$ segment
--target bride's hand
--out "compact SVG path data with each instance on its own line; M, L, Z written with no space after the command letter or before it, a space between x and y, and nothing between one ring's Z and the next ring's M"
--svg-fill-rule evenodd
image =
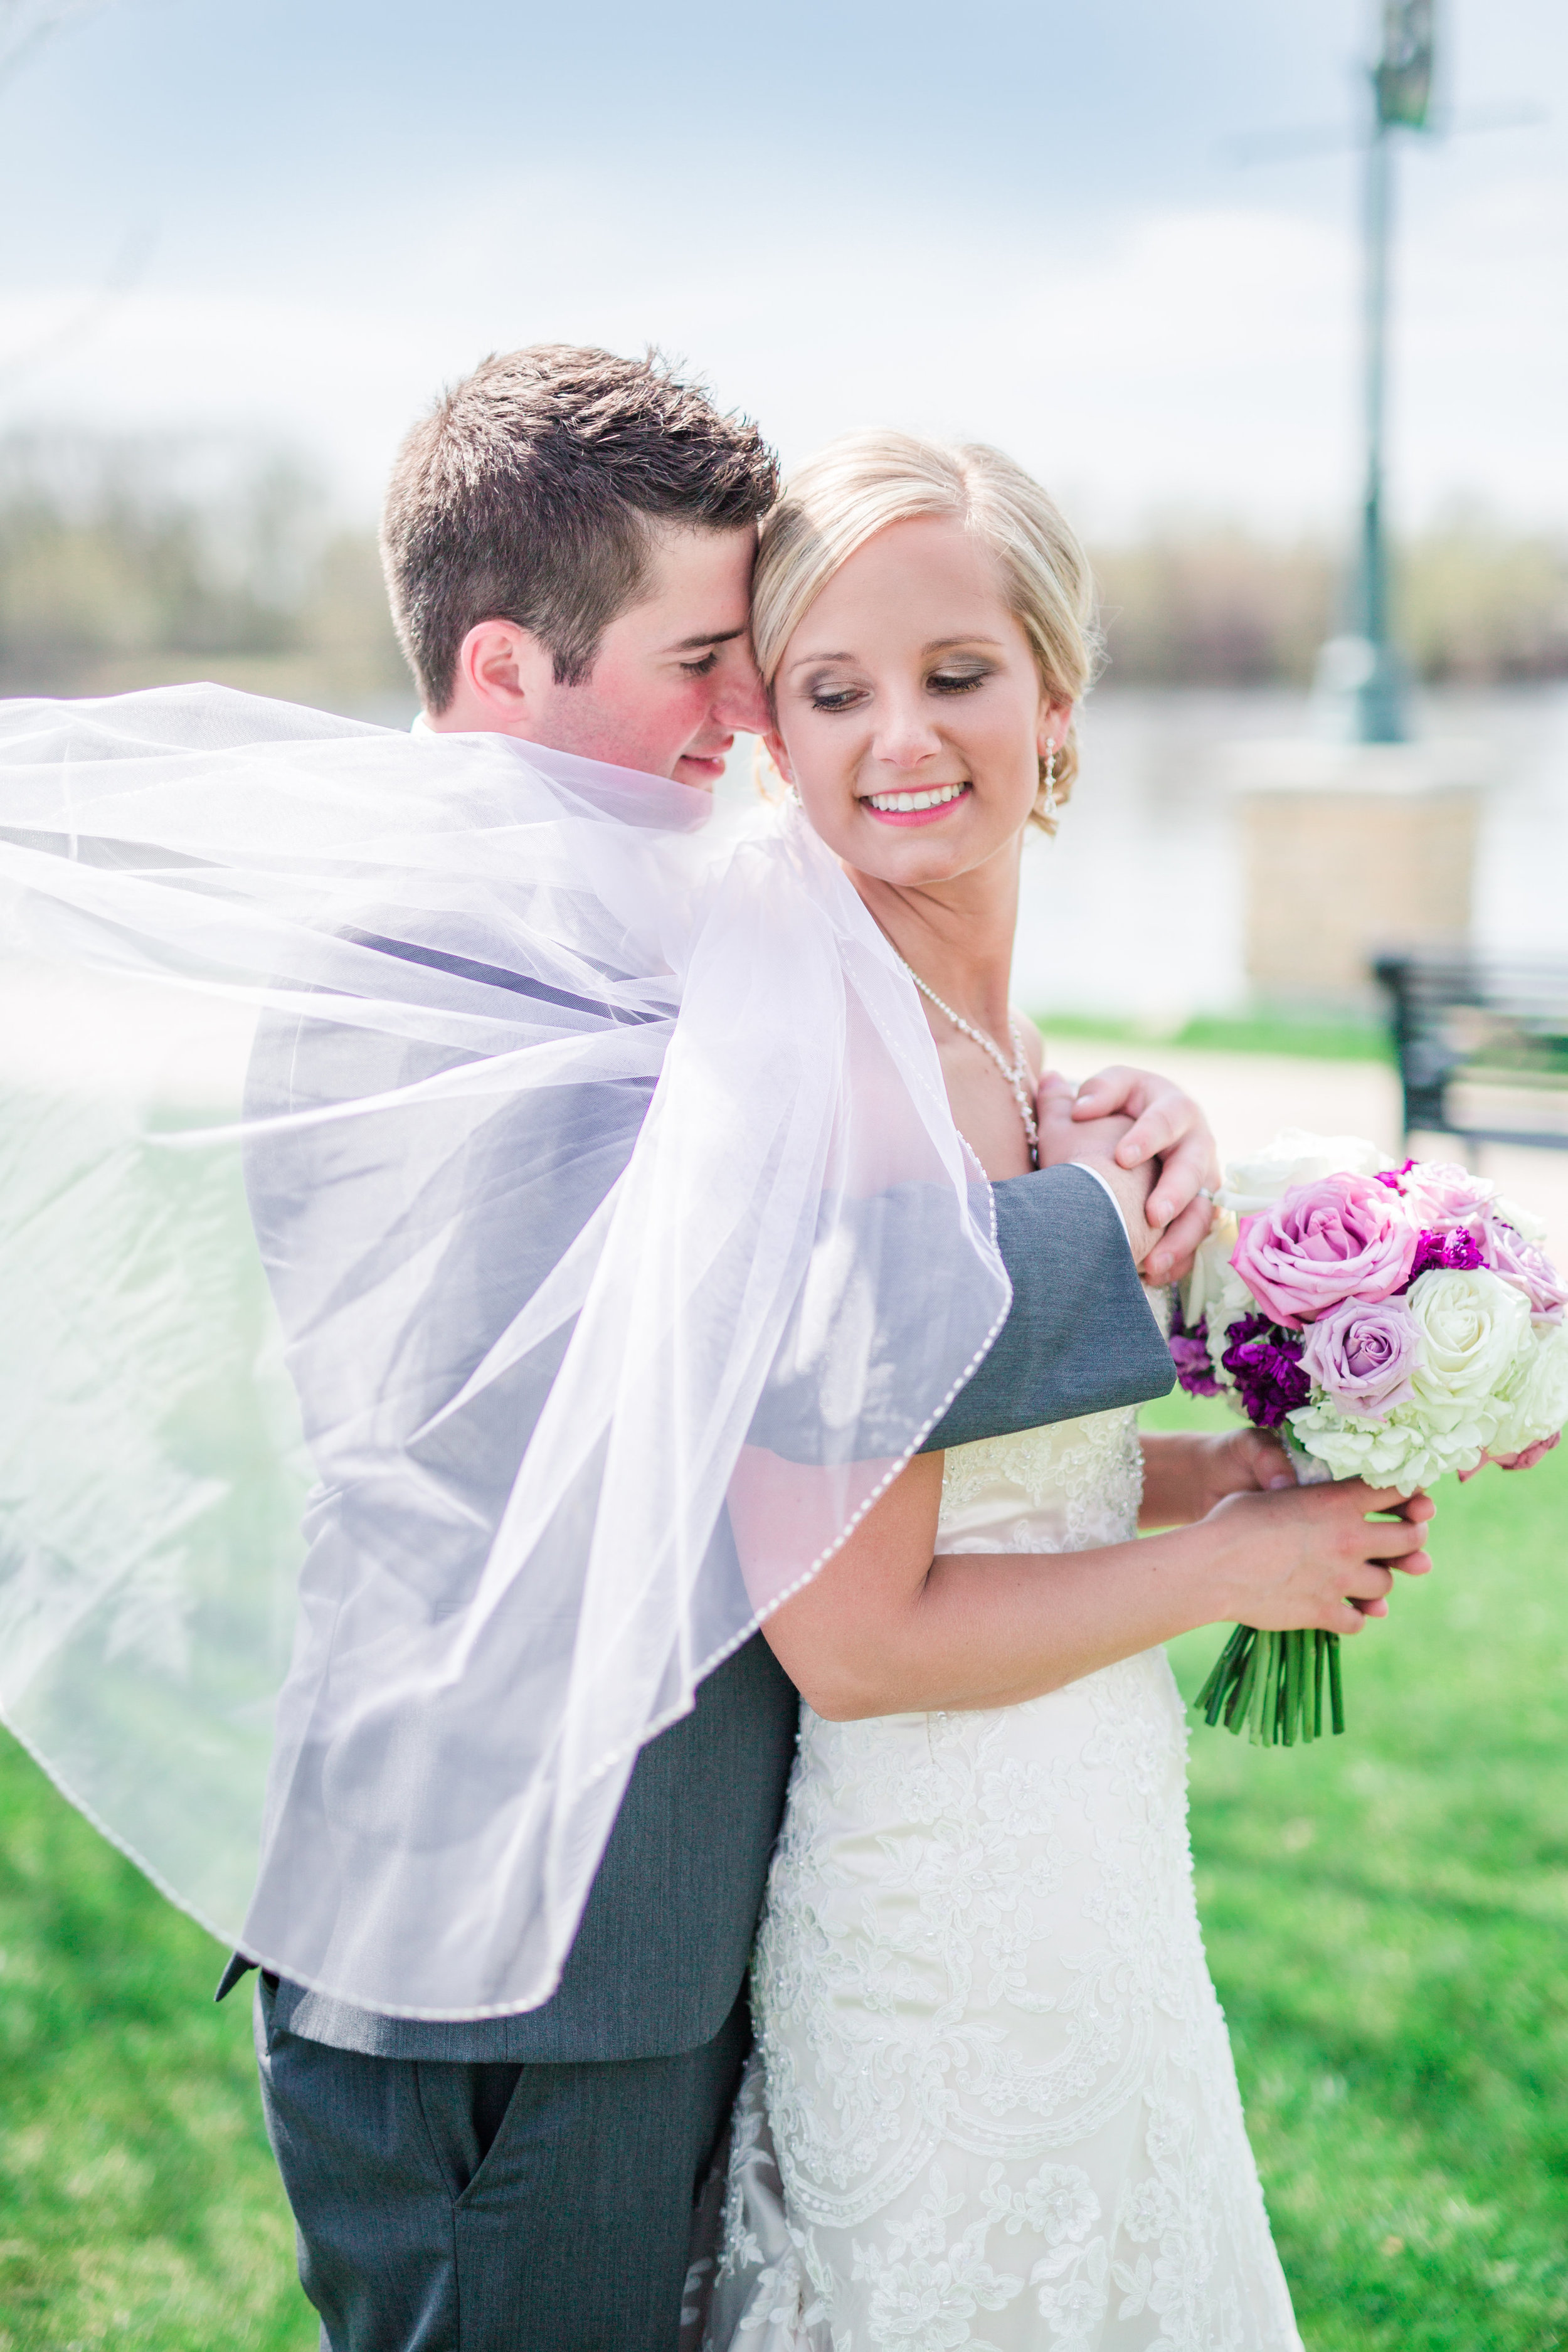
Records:
M1204 1531L1212 1531L1216 1617L1269 1631L1313 1628L1349 1635L1360 1631L1367 1618L1386 1616L1394 1571L1418 1575L1430 1571L1425 1532L1436 1507L1422 1492L1407 1498L1394 1489L1373 1489L1356 1478L1277 1492L1231 1493L1203 1521Z
M1148 1203L1149 1223L1160 1238L1142 1273L1151 1283L1163 1284L1184 1279L1213 1220L1213 1206L1208 1195L1220 1182L1215 1139L1199 1105L1181 1088L1158 1074L1116 1065L1094 1075L1079 1087L1072 1116L1077 1121L1097 1123L1109 1116L1126 1117L1131 1123L1115 1152L1119 1164L1128 1170L1156 1162L1158 1177Z
M1134 1262L1146 1274L1146 1260L1159 1235L1147 1213L1150 1194L1154 1189L1155 1169L1148 1160L1129 1168L1120 1150L1136 1124L1130 1115L1112 1115L1091 1120L1081 1119L1077 1113L1078 1090L1060 1073L1047 1071L1036 1094L1040 1167L1076 1162L1091 1166L1113 1190L1125 1219Z

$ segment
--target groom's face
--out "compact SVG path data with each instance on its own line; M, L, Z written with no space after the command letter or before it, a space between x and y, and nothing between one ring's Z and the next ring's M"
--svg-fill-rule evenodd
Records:
M606 626L589 676L577 686L560 686L552 676L541 681L526 733L560 750L712 790L737 731L760 732L768 723L766 706L751 653L748 601L757 539L753 528L722 531L658 527L655 531L649 594Z

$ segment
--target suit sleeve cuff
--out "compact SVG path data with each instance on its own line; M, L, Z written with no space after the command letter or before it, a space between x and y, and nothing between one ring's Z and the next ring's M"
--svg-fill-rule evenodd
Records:
M1077 1160L1068 1163L1078 1168L1099 1185L1110 1202L1121 1229L1131 1246L1131 1237L1125 1215L1116 1192L1107 1178L1096 1168L1085 1161Z

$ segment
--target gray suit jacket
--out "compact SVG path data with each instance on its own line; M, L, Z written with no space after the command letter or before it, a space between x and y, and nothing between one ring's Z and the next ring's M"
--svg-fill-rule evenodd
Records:
M282 1982L273 2010L278 2029L342 2048L386 2057L464 2061L584 2061L659 2056L698 2047L719 2032L742 1987L794 1755L798 1713L797 1694L758 1634L700 1686L693 1712L644 1748L631 1779L559 1990L542 2008L494 2020L449 2022L393 2019ZM1015 1290L1011 1315L988 1356L927 1443L928 1452L1150 1399L1172 1386L1171 1359L1142 1295L1114 1207L1094 1178L1066 1166L996 1185L997 1239ZM249 1965L237 1955L218 1989L221 1998Z

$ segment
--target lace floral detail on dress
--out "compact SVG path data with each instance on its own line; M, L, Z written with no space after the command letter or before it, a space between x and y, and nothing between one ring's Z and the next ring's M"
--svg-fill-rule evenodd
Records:
M789 2221L767 2116L763 2066L754 2051L746 2063L732 2115L721 2179L722 2200L715 2245L712 2208L721 2181L711 2175L699 2200L698 2226L683 2303L679 2352L715 2352L715 2347L735 2347L735 2352L835 2352L808 2236Z
M853 2244L851 2276L870 2285L867 2316L872 2344L898 2344L903 2352L948 2352L961 2345L975 2352L998 2352L998 2347L973 2334L969 2323L979 2313L999 2311L1024 2291L1024 2278L998 2273L984 2259L991 2221L983 2214L950 2241L945 2225L965 2210L964 2196L950 2194L942 2168L931 2167L925 2194L912 2213L903 2221L889 2221L878 2242Z

